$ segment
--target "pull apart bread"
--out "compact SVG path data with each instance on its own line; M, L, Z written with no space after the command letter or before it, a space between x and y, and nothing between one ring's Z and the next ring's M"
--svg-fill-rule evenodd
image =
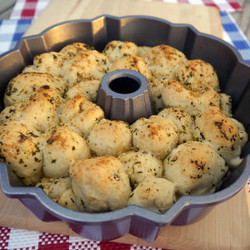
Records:
M23 72L11 79L5 91L4 100L5 107L0 114L0 160L20 178L24 185L40 188L54 201L60 205L76 211L96 213L119 209L131 205L140 206L158 213L165 213L182 195L203 195L215 192L230 172L230 168L236 168L241 162L241 151L248 139L244 126L231 115L231 97L221 92L218 77L212 65L199 59L189 60L181 51L164 44L153 47L139 46L129 41L110 41L101 53L85 43L73 43L66 46L58 52L48 52L35 56L33 64L25 67ZM101 107L96 104L97 91L103 76L114 70L124 68L140 72L148 79L155 111L154 115L140 118L132 124L122 121L108 120Z

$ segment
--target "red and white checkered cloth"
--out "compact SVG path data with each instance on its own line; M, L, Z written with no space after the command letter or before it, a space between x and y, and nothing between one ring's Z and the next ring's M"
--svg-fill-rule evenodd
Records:
M90 241L90 240L78 237L69 236L58 234L45 233L34 231L29 231L18 229L12 229L5 227L0 227L0 250L12 250L16 249L31 250L84 250L161 250L161 248L156 248L143 246L124 244L120 243L108 242Z
M38 17L41 12L42 12L49 2L51 0L17 0L12 12L10 16L10 19L33 19Z
M11 14L10 19L32 19L37 17L46 6L49 2L51 0L17 0L12 13ZM147 1L157 1L173 3L184 3L198 5L214 6L218 8L222 11L234 12L237 11L243 11L243 9L236 0L144 0Z

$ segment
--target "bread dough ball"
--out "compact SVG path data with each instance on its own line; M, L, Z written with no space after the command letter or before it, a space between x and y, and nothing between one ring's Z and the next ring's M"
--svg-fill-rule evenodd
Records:
M105 56L107 56L109 60L111 63L117 59L128 56L136 56L138 50L137 45L132 42L124 41L126 42L114 40L107 44L102 52Z
M128 124L123 121L117 121L113 120L113 121L107 119L103 119L95 125L88 138L88 144L92 152L98 156L105 155L110 155L117 156L122 153L130 149L132 141L132 134Z
M83 138L77 133L69 128L65 126L56 126L58 127L53 127L47 130L44 135L42 141L42 146L41 146L43 153L43 171L45 176L57 178L61 177L65 177L69 175L68 171L70 166L75 161L84 158L90 158L90 151L84 138Z
M174 72L176 71L180 64L184 63L187 60L184 54L180 51L170 46L166 45L161 45L151 48L147 53L144 58L148 62L148 66L151 71L153 76L158 79L166 78L170 79L174 79Z
M42 153L40 150L40 133L34 129L26 126L26 125L18 121L9 121L1 125L0 126L0 160L6 164L22 181L26 186L32 186L36 184L40 179L42 175L42 166L43 164Z
M202 91L205 87L209 87L213 89L217 92L219 92L220 91L218 78L216 73L212 65L207 62L206 62L202 60L197 59L193 60L190 60L185 62L179 66L175 73L175 77L179 82L181 84L187 89L193 91L198 92Z
M60 205L66 208L73 210L78 211L78 209L76 205L76 198L72 190L71 185L71 179L68 177L59 178L55 178L43 177L40 182L36 184L36 187L38 187L42 189L49 197Z
M74 193L76 197L76 202L78 207L81 211L96 212L102 212L119 209L125 207L127 204L128 199L131 192L130 187L129 179L127 174L122 163L116 158L112 156L104 156L88 159L83 159L75 162L70 168L70 175L72 179L72 188Z
M23 73L28 72L36 72L47 73L51 74L55 76L61 76L61 68L62 64L65 59L63 56L56 52L49 52L47 53L43 53L34 57L33 64L33 65L26 66L23 71Z
M241 161L240 157L241 148L240 144L239 131L235 123L224 115L219 108L215 107L209 107L202 113L196 117L195 122L194 136L196 140L203 141L210 146L220 155L233 167L239 165Z
M64 207L75 211L79 211L79 210L76 204L76 198L71 188L70 188L66 190L61 194L61 195L59 199L57 201L58 204Z
M56 76L62 77L67 84L68 87L71 87L76 84L80 82L85 80L100 79L105 75L107 71L109 66L109 62L107 57L95 50L92 50L91 47L85 44L77 43L72 44L64 47L59 53L55 52L44 53L36 56L33 61L33 65L25 67L24 72L40 72L49 73Z
M224 93L221 93L220 96L220 108L223 113L228 117L232 117L232 100L231 96L228 95Z
M193 123L194 123L192 118L191 115L190 115L181 109L179 108L165 108L165 109L161 111L158 115L159 116L165 117L173 121L177 127L178 128L179 140L178 142L179 144L184 143L193 139L192 135L193 131Z
M79 83L68 89L66 96L67 99L71 99L75 96L78 95L82 95L80 94L87 96L89 101L96 102L96 98L99 86L101 81L99 80L91 80L87 81L83 81Z
M5 107L1 112L0 115L0 124L2 124L11 120L20 120L22 116L22 112L23 108L27 105L27 100L25 103L25 101L23 102L19 102L13 105Z
M90 50L91 50L95 49L91 46L87 44L78 42L74 42L76 43L72 43L68 45L67 45L60 50L59 54L65 56L66 58L70 58L76 56L76 54Z
M129 151L119 155L118 159L122 162L128 174L130 179L130 183L134 186L135 186L139 183L140 183L145 179L150 176L162 177L163 171L163 166L162 161L152 156L151 154L144 152Z
M52 178L44 177L42 178L41 178L40 182L37 183L36 186L37 187L41 188L48 196L56 202L58 201L58 200L65 191L71 188L71 181L69 177L59 178Z
M175 188L175 184L163 178L157 178L152 176L147 178L142 182L138 184L138 185L132 193L129 199L128 204L129 205L136 205L141 207L146 208L155 212L165 213L176 201Z
M51 75L52 74L35 72L33 73L22 73L13 78L9 83L5 92L4 98L4 102L5 106L13 105L14 104L21 101L29 100L35 93L38 89L42 87L47 86L56 90L57 90L60 95L63 95L65 91L66 87L66 85L62 79Z
M22 121L29 126L33 127L41 132L45 132L46 129L59 123L59 118L57 114L57 110L59 106L63 103L62 97L58 94L56 90L51 89L47 86L43 86L45 87L40 88L30 100L17 103L13 105L7 107L1 112L0 117L0 122L2 123L8 120L15 120Z
M183 109L186 112L191 115L198 115L199 113L204 111L207 107L211 106L215 106L219 107L220 103L220 95L211 88L207 87L205 91L201 93L188 90L181 85L178 81L174 80L163 80L164 86L162 89L162 99L166 107L175 107Z
M162 99L162 90L164 86L164 81L159 81L154 79L151 83L150 81L150 88L152 95L152 99L155 112L158 113L165 108L165 105Z
M83 51L79 52L74 56L63 61L61 67L61 74L67 83L69 88L83 81L92 80L96 79L97 80L101 80L103 76L107 73L109 65L109 61L107 57L101 53L95 50L85 50L87 51Z
M74 130L82 136L87 138L90 132L93 128L96 123L104 117L104 113L102 109L97 105L87 100L87 97L83 95L77 95L72 98L73 99L68 100L62 108L60 115L61 121L62 121L64 125L66 125Z
M152 115L149 119L143 118L138 119L135 123L131 125L133 136L133 146L138 148L142 151L145 151L152 154L155 157L161 160L165 158L174 147L176 147L179 138L178 135L178 131L177 127L172 120L168 119L164 117L156 116Z
M241 148L242 149L246 144L248 140L248 135L242 123L241 123L237 120L233 118L227 118L231 121L237 126L239 135L239 144Z
M176 184L177 191L181 195L203 195L213 193L216 189L221 183L222 179L226 173L228 169L223 158L216 153L213 149L204 143L191 141L180 145L176 148L172 150L168 157L164 161L164 174L165 178L171 181Z
M128 56L116 60L113 62L109 70L109 72L119 69L125 69L134 70L141 73L143 75L149 80L151 80L152 76L152 75L145 61L141 58L137 56Z
M138 56L143 58L148 53L151 48L152 47L146 46L138 46L138 53L137 54Z

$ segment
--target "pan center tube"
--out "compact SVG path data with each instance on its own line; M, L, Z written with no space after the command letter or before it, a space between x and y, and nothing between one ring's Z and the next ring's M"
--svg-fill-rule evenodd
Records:
M111 120L122 120L127 122L131 124L141 117L147 118L153 114L153 104L149 84L146 77L145 77L140 73L136 71L132 70L123 69L113 71L104 76L100 84L97 95L97 103L104 111L105 117Z

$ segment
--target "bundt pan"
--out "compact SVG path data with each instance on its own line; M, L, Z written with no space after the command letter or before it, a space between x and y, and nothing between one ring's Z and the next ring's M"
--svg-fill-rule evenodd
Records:
M3 109L3 95L9 80L21 72L26 65L31 64L35 55L50 51L58 51L64 46L72 42L83 42L93 46L100 52L108 42L113 40L132 41L138 45L152 46L166 44L176 48L184 53L188 59L201 59L212 64L218 74L221 90L232 96L234 117L244 124L249 136L250 128L250 110L249 106L250 94L250 68L248 63L244 61L236 49L222 40L209 35L200 33L190 25L174 24L167 21L152 17L138 16L121 17L107 16L101 16L94 19L69 21L51 27L37 35L24 38L19 41L16 48L0 56L0 73L1 77L0 86L0 108ZM239 192L244 186L250 175L250 144L248 143L242 152L243 161L241 165L234 170L230 176L216 193L202 196L182 196L165 214L160 214L135 206L131 206L115 211L95 214L75 212L65 208L52 201L41 189L33 187L23 187L15 175L9 172L4 164L0 164L0 171L1 187L4 194L11 198L17 198L41 220L48 222L62 220L66 222L73 231L86 238L94 240L111 240L129 233L149 242L154 241L160 228L167 225L184 225L192 223L203 217L215 205L225 201Z

